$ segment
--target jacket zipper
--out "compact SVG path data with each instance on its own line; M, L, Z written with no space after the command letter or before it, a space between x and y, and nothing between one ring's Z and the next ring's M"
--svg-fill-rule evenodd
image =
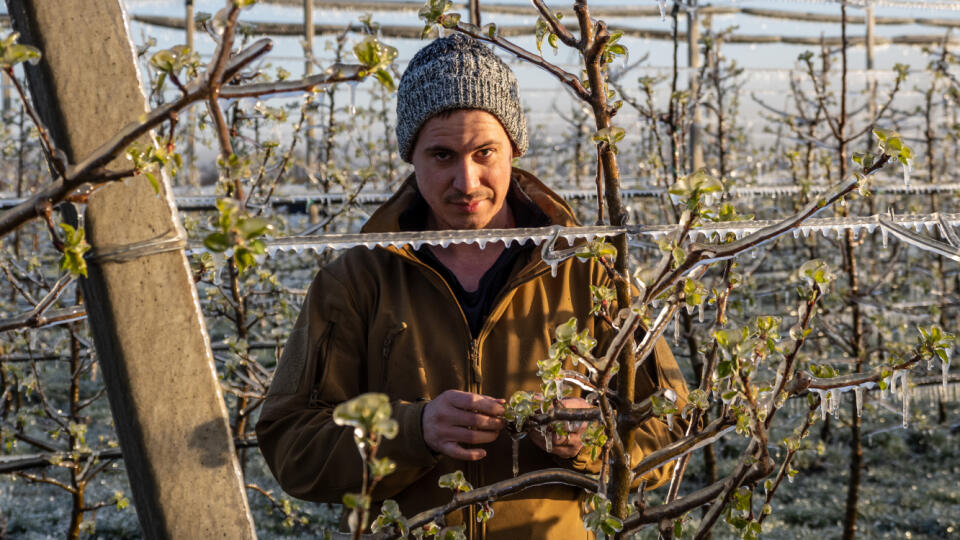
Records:
M450 286L436 270L409 254L403 254L410 260L434 275L443 283L445 290L456 306L461 316L466 335L470 337L470 346L467 371L468 383L467 387L470 392L478 394L482 393L482 368L481 349L484 339L491 329L491 317L487 317L478 336L473 337L465 314ZM477 512L475 506L471 504L468 508L466 528L468 538L484 540L486 536L486 523L477 525ZM507 296L506 292L515 289L521 285L546 273L546 268L532 273L528 276L517 279L505 286L491 313L499 311ZM482 472L478 463L470 460L467 464L466 478L474 486L483 486ZM522 268L517 277L522 275L527 268Z

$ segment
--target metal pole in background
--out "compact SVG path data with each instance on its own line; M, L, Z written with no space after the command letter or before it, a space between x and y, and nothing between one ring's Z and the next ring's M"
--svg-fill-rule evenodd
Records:
M688 82L691 99L699 92L700 83L697 71L700 65L699 48L700 35L699 18L697 0L688 0L687 21L687 44L689 76ZM693 112L690 134L690 171L695 171L703 167L704 163L702 144L701 124L702 120L700 108L696 107Z
M470 24L474 24L480 27L480 0L470 0Z
M314 30L313 11L313 0L303 0L305 36L305 52L304 77L312 75L314 71L313 59L315 28ZM306 117L305 152L305 162L308 176L312 174L315 163L314 155L315 125L313 116L309 110Z
M12 108L11 92L11 88L12 84L7 78L6 74L0 76L0 85L2 85L2 107L4 111L8 111Z
M84 301L143 537L150 539L221 538L253 539L255 532L224 402L192 272L182 247L171 251L149 247L153 241L186 237L174 205L169 177L161 173L159 196L143 176L109 183L90 193L84 213L85 234L92 248L88 256L88 278L81 280ZM8 11L23 42L38 47L44 55L38 66L25 66L32 99L53 140L74 164L148 110L120 0L7 0ZM107 167L120 171L129 165L121 156ZM77 217L72 204L61 206L66 217ZM124 258L112 254L125 252L136 256Z
M866 57L865 63L866 71L865 83L868 96L868 114L870 119L875 119L878 111L877 98L877 88L878 84L874 70L875 66L875 12L873 3L868 1L865 13L866 17L866 41L865 45ZM868 149L873 145L873 136L869 131L865 136L865 144ZM873 204L872 197L869 204Z
M875 69L874 57L875 51L875 9L872 2L868 2L866 9L866 69L871 70Z
M479 26L481 23L481 17L480 13L479 0L469 0L469 23Z
M192 107L187 110L187 144L188 166L188 180L189 184L195 187L199 185L198 169L196 165L196 141L195 130L196 116ZM195 52L195 32L194 9L194 0L185 0L185 19L186 45L191 51Z

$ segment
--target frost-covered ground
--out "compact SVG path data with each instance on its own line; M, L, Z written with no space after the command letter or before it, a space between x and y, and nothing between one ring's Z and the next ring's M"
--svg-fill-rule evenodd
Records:
M861 493L859 526L860 538L960 539L960 408L955 404L948 409L948 423L939 426L935 417L917 418L918 423L929 422L926 428L883 430L900 422L891 415L866 417L865 433L875 433L864 439L865 468ZM840 537L846 495L848 440L846 429L834 420L832 427L833 439L819 456L815 448L819 440L819 424L815 426L809 440L813 448L798 455L795 465L801 471L793 483L784 483L773 502L774 512L764 525L763 538L820 540ZM8 520L5 538L30 539L62 538L69 516L69 498L54 490L19 482L3 484L0 493L0 507ZM294 538L315 536L323 524L329 525L335 520L336 510L324 505L301 503L301 509L310 516L311 525L293 530L284 528L270 512L270 506L260 495L252 494L250 500L261 538ZM133 508L120 511L109 508L99 511L93 538L139 538L138 526ZM103 483L91 488L94 494L108 496L116 489L128 490L125 476L119 468L102 478ZM729 468L736 457L739 445L735 442L718 447L722 468ZM248 469L251 480L262 483L267 473L259 457L255 455ZM702 473L701 459L697 458L690 464L688 485L695 488ZM715 538L735 538L732 529L723 522L715 528ZM687 529L693 528L699 512L693 512ZM640 538L655 538L655 531L641 532Z
M868 406L864 413L864 469L861 485L857 537L867 539L960 539L960 407L954 404L948 408L947 423L938 424L929 404L919 404L914 417L917 427L906 430L898 428L900 419L891 414L879 415ZM821 424L815 424L807 440L811 448L799 454L793 463L800 472L793 482L784 482L773 500L773 513L764 523L762 538L792 540L841 538L849 472L849 429L834 420L831 427L832 443L822 446L822 453L817 453ZM718 450L722 470L729 470L741 445L729 445ZM722 521L714 529L714 538L738 538L734 529ZM689 470L691 482L696 483L702 471L702 460L694 459ZM700 513L692 512L686 529L693 531ZM654 530L637 535L642 539L657 538Z

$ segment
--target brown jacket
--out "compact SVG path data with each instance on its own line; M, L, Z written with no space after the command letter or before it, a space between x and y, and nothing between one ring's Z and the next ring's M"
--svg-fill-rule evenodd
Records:
M437 486L439 476L460 469L476 488L512 476L511 438L505 433L487 447L487 457L471 464L433 455L424 442L420 416L429 399L450 388L507 398L516 390L538 390L537 361L546 358L555 327L574 317L604 344L609 338L588 314L591 307L590 285L607 282L599 265L569 260L560 265L555 278L536 250L517 264L477 339L473 339L453 292L436 271L419 261L410 247L369 250L359 246L318 271L285 348L256 428L262 453L285 492L307 500L339 503L343 493L360 491L361 461L350 431L334 424L331 418L335 405L367 391L389 394L399 429L397 438L383 443L378 455L393 458L398 469L375 488L374 500L395 499L405 517L448 502L452 493ZM477 526L473 508L447 517L447 525L467 522L468 538L587 538L578 507L579 490L559 484L531 488L493 505L495 516L483 526ZM666 343L662 339L655 349L656 362L647 362L637 379L637 397L643 399L659 387L672 387L684 402L687 393L683 378ZM558 225L576 224L569 206L531 175L515 168L513 196L526 197ZM417 198L413 177L368 220L364 232L397 231L399 215ZM600 466L585 459L557 460L525 439L521 441L519 464L521 473L560 465L595 473ZM633 462L679 437L680 423L672 430L654 418L640 427ZM647 477L650 488L667 481L664 467Z

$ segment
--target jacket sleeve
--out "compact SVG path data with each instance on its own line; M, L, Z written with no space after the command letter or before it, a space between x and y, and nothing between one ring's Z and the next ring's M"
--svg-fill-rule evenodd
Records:
M366 340L367 324L358 297L327 269L322 269L314 280L280 359L256 427L259 446L266 462L284 491L299 498L321 502L340 502L344 493L360 491L363 465L351 431L335 424L332 418L334 408L341 403L367 391ZM375 500L391 497L428 471L436 462L423 440L421 417L425 403L393 400L392 417L399 422L399 434L392 440L383 440L377 456L389 456L397 465L396 472L382 480L373 494Z

